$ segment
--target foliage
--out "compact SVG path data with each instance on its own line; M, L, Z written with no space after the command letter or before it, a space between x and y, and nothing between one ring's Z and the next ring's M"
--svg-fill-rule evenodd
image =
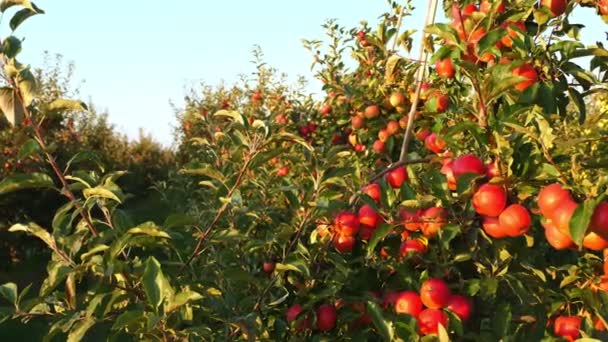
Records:
M114 167L133 169L164 157L148 139L135 148L113 137L104 117L84 117L78 121L87 146L106 152L109 170L93 155L78 151L59 168L54 155L60 150L47 143L40 120L72 102L39 97L31 91L35 79L17 63L11 49L3 50L8 91L2 94L22 102L22 110L5 113L13 121L22 114L28 129L7 129L20 154L46 160L52 169L38 168L36 174L7 173L0 183L1 198L36 187L52 188L66 198L50 222L24 220L10 228L11 233L36 237L50 255L43 283L32 287L9 281L0 288L2 320L32 324L42 321L50 325L47 339L78 340L104 332L104 338L134 340L264 340L553 341L560 337L605 340L608 302L608 246L607 177L605 173L606 51L602 46L586 46L576 38L580 25L569 22L569 14L583 6L597 7L600 14L608 14L603 2L552 2L529 0L475 3L444 1L443 7L450 22L426 26L423 47L432 55L430 62L407 59L400 52L411 49L413 30L402 30L413 4L392 3L376 30L363 23L352 31L327 21L328 45L308 39L303 45L313 52L317 76L324 82L325 100L317 102L303 92L301 83L291 87L261 60L260 50L254 50L256 73L234 86L202 87L187 94L176 131L179 172L154 185L165 211L143 208L147 215L134 215L127 205L141 188ZM415 313L403 293L420 299L431 311ZM542 200L551 183L560 199L553 202ZM27 13L42 12L31 3L16 1ZM141 157L125 160L118 150L139 152ZM581 57L590 57L590 68L579 65ZM494 189L489 201L482 190Z

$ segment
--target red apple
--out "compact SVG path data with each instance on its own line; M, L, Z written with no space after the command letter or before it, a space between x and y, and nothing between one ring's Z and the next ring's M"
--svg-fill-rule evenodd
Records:
M402 184L408 180L408 176L406 168L404 166L400 166L396 168L387 173L386 178L387 181L392 188L400 188Z
M287 309L286 314L286 321L289 323L295 321L301 313L303 309L301 305L299 304L295 304L293 305ZM296 329L300 331L304 330L309 328L310 323L308 317L304 317L306 318L301 319L299 323L297 324Z
M353 129L359 129L363 127L364 125L364 118L360 116L356 115L351 118L351 125Z
M445 209L440 207L432 207L425 210L420 216L423 223L421 228L424 235L429 238L435 236L440 229L446 224L446 219L447 215Z
M376 227L362 226L359 231L359 235L360 239L364 241L368 241L373 235L376 229Z
M427 129L420 129L419 131L415 133L416 138L421 141L425 142L427 141L425 141L428 136L431 135L431 131ZM427 147L428 149L428 146Z
M412 240L407 240L403 242L400 248L400 252L401 256L406 256L410 253L422 253L426 252L427 247L420 240L414 239L410 239Z
M507 237L507 235L505 231L500 226L498 218L494 217L483 217L482 224L483 229L486 233L488 235L493 238L502 238Z
M403 106L405 103L405 97L402 93L397 92L393 93L392 93L389 99L390 105L396 108L397 107Z
M558 205L548 217L554 224L557 229L564 234L570 236L570 220L573 216L574 212L578 206L578 204L572 200L565 200Z
M286 176L289 172L289 167L284 166L286 167L281 167L277 172L277 177L282 177Z
M400 217L403 223L405 228L409 231L417 231L421 229L423 225L422 221L421 216L424 212L423 210L417 210L402 208L400 211Z
M332 107L327 104L325 104L321 107L320 112L323 115L321 116L326 116L330 114L332 111Z
M537 199L538 206L542 215L548 218L552 217L553 213L558 206L565 202L571 202L572 198L569 192L563 188L560 184L556 183L543 187L539 193Z
M531 222L531 218L529 213L526 208L519 204L512 204L505 209L499 216L499 223L500 227L507 235L511 237L515 237L520 236L528 232L530 228Z
M375 209L370 206L366 204L359 209L358 215L359 223L366 226L376 228L381 222L381 216L377 213Z
M371 105L367 107L366 106L364 113L365 118L370 119L374 118L380 115L380 110L378 106L376 105Z
M317 308L316 312L317 320L317 329L321 331L327 331L331 330L335 327L337 319L337 313L335 307L331 305L327 304L323 304Z
M454 67L451 58L447 57L448 58L438 59L435 64L435 69L437 73L440 77L447 78L453 78L455 73Z
M275 268L275 263L270 261L266 262L264 262L262 267L264 272L269 274L273 272Z
M374 152L379 154L384 152L385 148L385 144L384 142L380 140L375 140L372 146L372 149Z
M554 331L555 335L565 338L569 341L574 341L579 337L580 333L579 331L581 327L581 318L574 316L560 316L555 319L554 327Z
M395 121L391 121L387 123L386 129L389 134L390 135L392 135L397 134L400 128L399 122Z
M446 313L441 310L437 309L426 309L421 311L417 318L419 330L420 333L424 335L437 334L439 324L440 324L447 329L448 323L448 317Z
M434 103L435 105L434 111L438 113L442 113L446 111L448 109L449 105L449 98L445 95L438 91L433 91L429 97L429 98L431 102L427 102L430 104L430 103Z
M447 145L443 140L438 137L436 133L431 133L431 134L427 136L424 140L426 148L431 151L438 154L444 152Z
M421 285L420 290L420 297L423 304L427 307L433 309L439 309L445 307L448 303L451 293L449 287L447 283L441 279L435 278L431 278L426 281Z
M334 219L334 227L335 231L339 234L350 236L355 235L359 229L359 219L357 215L351 212L343 211L338 214Z
M452 168L453 163L450 159L450 161L444 164L440 170L441 173L445 175L447 179L448 189L454 191L457 189L457 183L453 173Z
M376 183L371 183L373 184L369 184L363 188L362 192L367 195L374 200L374 201L379 202L381 198L381 189L380 185Z
M472 201L473 206L478 214L490 217L498 217L507 204L507 193L503 186L494 184L487 183L480 186L473 196Z
M608 248L608 240L606 239L594 232L589 232L584 236L583 243L583 247L595 251L601 251Z
M542 224L545 230L545 236L548 242L554 249L559 250L567 249L573 247L574 247L574 243L569 235L564 234L555 226L551 220L547 220Z
M495 161L486 165L486 177L490 179L501 176L499 167L496 161Z
M485 175L485 167L483 161L476 156L471 154L467 154L459 157L454 160L452 166L452 171L456 179L465 174L472 174Z
M354 247L356 241L354 236L348 235L339 234L334 237L333 242L334 248L340 253L346 253L352 251Z
M416 292L412 291L402 291L404 292L399 292L394 300L394 309L395 313L400 314L408 314L416 318L423 308L423 304L419 296Z
M470 317L473 309L472 301L467 297L462 295L455 294L457 295L451 295L447 303L447 308L450 310L463 321L467 321Z
M590 222L590 227L593 231L602 236L608 238L608 202L601 202L595 209Z
M567 2L567 0L540 0L540 6L548 8L550 12L551 12L553 16L558 16L564 13L566 8Z
M390 133L385 129L380 129L378 133L378 139L382 142L386 142L390 136Z

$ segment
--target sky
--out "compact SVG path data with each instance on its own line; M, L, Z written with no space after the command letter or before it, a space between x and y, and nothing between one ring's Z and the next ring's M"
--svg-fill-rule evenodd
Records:
M321 38L323 34L322 24L329 18L336 18L341 25L351 29L364 19L375 25L379 15L389 10L386 0L316 0L298 1L276 0L235 0L229 1L195 0L174 0L170 1L150 0L33 0L46 14L28 19L14 34L18 37L25 37L20 62L41 67L43 51L64 55L64 60L74 62L76 67L75 80L84 80L80 87L81 96L84 101L92 100L96 107L109 113L110 121L122 132L133 138L137 138L140 127L166 145L170 145L175 117L170 102L181 105L185 88L202 82L215 86L222 81L231 83L237 80L239 75L254 72L254 66L250 63L254 44L260 46L269 65L289 75L291 81L302 75L311 81L309 87L312 92L320 92L320 84L314 80L310 67L313 58L302 46L301 39ZM583 30L583 39L590 43L599 40L604 41L606 25L590 10L578 11L572 21L585 23L589 28ZM421 28L428 0L415 0L418 9L404 21L404 28ZM2 24L2 35L6 35L8 30L6 20Z

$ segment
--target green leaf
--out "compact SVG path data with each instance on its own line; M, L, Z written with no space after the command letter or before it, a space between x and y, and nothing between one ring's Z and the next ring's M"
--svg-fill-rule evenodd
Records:
M72 165L72 164L76 164L81 163L85 161L92 161L103 173L105 170L103 164L100 157L98 153L91 151L82 151L77 153L67 162L65 172L66 174Z
M107 295L110 295L107 293L99 293L101 294L96 294L89 302L87 306L86 313L86 317L90 318L94 316L95 311L103 301Z
M1 296L11 303L15 305L17 304L18 293L18 289L16 284L14 283L6 283L0 286L0 296Z
M480 175L473 173L468 173L466 174L460 175L457 180L457 193L461 195L469 192L473 190L477 180L484 177Z
M190 302L199 300L203 298L203 296L197 292L189 290L184 290L176 295L174 299L170 304L167 311L170 312Z
M29 67L25 67L18 73L17 78L17 85L19 90L21 94L21 97L25 106L29 106L32 102L34 98L37 94L38 89L36 80Z
M440 323L438 325L438 336L439 342L450 342L449 334L448 333L445 327Z
M271 149L271 150L256 154L252 159L250 163L250 167L251 169L255 169L257 167L262 165L267 162L271 159L280 155L284 153L285 152L281 149L277 148L278 149Z
M388 59L386 63L385 72L385 78L386 82L390 83L394 83L395 79L397 75L397 71L399 70L398 66L403 59L401 56L395 55L391 55Z
M576 106L578 110L579 115L578 116L578 120L581 125L586 121L586 106L584 100L582 96L575 88L571 87L568 88L568 93L571 100Z
M4 12L9 8L15 6L20 6L32 9L37 8L31 1L27 0L3 0L1 1L0 2L0 12Z
M240 123L242 126L245 123L243 117L240 113L236 111L220 110L213 115L216 117L226 117L231 119L232 121Z
M541 115L535 115L535 120L538 126L539 130L539 137L545 149L552 149L554 145L554 141L558 138L553 134L553 129L550 123Z
M512 314L510 305L507 302L502 305L498 305L498 308L493 320L492 323L495 336L508 336L509 327L511 323Z
M37 141L33 139L30 139L23 143L18 153L18 157L21 161L22 160L34 154L35 153L40 151L40 147Z
M460 40L457 33L453 27L447 24L442 23L438 23L425 28L426 33L435 35L448 41L459 42Z
M71 268L66 266L65 262L54 261L52 260L47 266L47 270L48 276L44 280L40 288L39 293L39 297L45 297L49 294L66 279L68 275L72 272Z
M26 189L41 188L52 188L54 185L53 181L48 175L40 173L32 173L30 174L13 174L8 176L1 181L0 182L0 194L4 194L12 192Z
M32 7L19 10L11 19L9 25L12 31L15 31L24 21L33 16L38 14L42 14L45 12L40 9L36 7L36 9L32 8L36 6L32 6Z
M383 240L392 230L392 226L389 224L384 223L386 224L381 224L374 232L370 240L367 248L367 252L368 256L372 256L374 253L375 248L379 242Z
M171 229L179 227L190 226L195 225L199 223L196 219L191 216L184 214L172 214L166 218L162 226L166 229Z
M333 179L338 178L342 179L346 176L351 175L355 172L355 168L349 167L339 168L329 167L324 173L321 182L328 182Z
M377 304L371 301L367 301L367 310L371 317L374 325L379 333L385 341L392 341L394 337L394 328L391 322L385 320L380 309Z
M95 319L89 317L85 317L73 326L69 333L67 338L67 342L78 342L82 341L87 331L96 323Z
M72 228L72 224L74 219L74 215L71 212L74 207L74 202L68 202L63 206L58 209L55 214L52 223L53 236L64 236L69 234Z
M130 311L126 311L119 315L115 320L112 326L111 330L121 330L126 327L132 325L132 324L145 319L145 312L142 310L132 310Z
M136 227L132 228L127 231L128 234L143 234L154 237L170 238L169 234L161 230L161 228L157 226L154 222L146 222Z
M54 112L79 111L88 111L88 106L84 102L75 100L63 99L56 99L50 103L46 109L49 111Z
M449 224L439 231L441 245L443 249L448 250L450 249L450 243L454 238L460 234L461 230L459 225L455 224Z
M276 263L275 268L278 271L293 271L301 273L307 276L310 276L310 271L308 267L303 260L297 259L294 260L291 260L287 261L287 259L285 263ZM294 258L290 258L288 259L292 259Z
M146 260L144 272L142 278L144 290L149 304L156 310L163 301L165 295L166 287L165 289L166 280L162 272L160 264L155 258L151 256Z
M493 48L499 40L503 38L508 32L503 28L499 29L493 30L487 33L484 37L479 40L478 47L478 51L480 56L489 49Z
M223 184L225 182L225 178L223 174L219 171L209 166L205 166L205 167L194 169L185 169L181 170L181 173L185 174L205 176L211 178L220 182Z
M90 249L85 253L83 253L80 257L82 261L86 261L88 259L92 256L96 254L104 251L109 249L110 247L106 245L102 244L101 245L97 245L94 247Z
M582 203L578 205L571 218L569 222L569 228L572 240L577 246L581 246L585 235L588 229L594 211L597 205L603 200L604 196L599 197L591 200L587 200Z
M311 152L315 149L302 138L294 134L282 131L282 132L277 133L273 138L273 139L291 141L299 144L304 147Z
M22 47L22 43L21 40L14 36L8 36L2 43L2 51L9 59L14 57L21 52Z
M83 194L87 199L92 198L102 198L111 199L119 203L123 203L122 202L118 196L113 192L104 187L97 186L99 187L85 189L83 190Z
M8 121L14 126L22 122L25 117L22 105L15 93L14 89L10 87L0 87L0 110L5 116Z
M9 232L17 232L22 231L30 234L37 237L50 247L51 249L56 250L56 243L54 238L46 230L34 223L29 223L28 225L16 224L9 228Z

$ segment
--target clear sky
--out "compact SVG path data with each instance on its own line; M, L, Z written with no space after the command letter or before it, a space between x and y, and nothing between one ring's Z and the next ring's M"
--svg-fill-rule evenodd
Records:
M294 81L299 74L313 80L310 69L311 55L301 46L301 38L322 38L321 24L328 18L338 18L340 24L350 28L365 20L375 24L378 16L389 9L385 0L314 0L300 1L278 0L234 0L230 1L190 0L161 1L157 0L34 0L47 14L30 19L16 31L18 37L26 37L21 61L36 66L40 65L43 51L62 54L66 60L76 62L76 79L85 79L80 91L85 101L90 97L98 108L108 110L111 121L117 125L118 129L132 137L136 137L141 126L166 145L171 143L171 127L175 122L170 100L179 105L186 86L202 81L208 84L217 84L222 80L229 82L236 80L239 74L252 72L251 51L255 43L261 46L267 63L290 76ZM584 10L575 16L574 22L581 22L589 27L582 32L585 41L605 40L605 24L590 10ZM427 0L416 0L419 9L403 23L405 28L420 28ZM310 88L316 91L320 88L318 83L312 82ZM5 21L2 27L7 30Z

